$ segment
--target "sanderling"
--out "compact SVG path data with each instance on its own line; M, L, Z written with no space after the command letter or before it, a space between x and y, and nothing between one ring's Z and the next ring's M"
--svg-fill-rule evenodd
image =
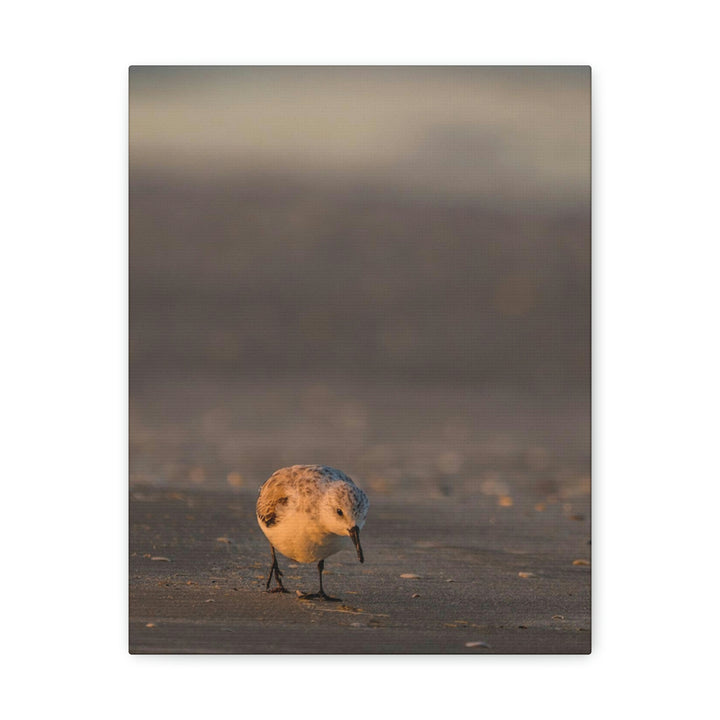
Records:
M360 563L365 562L358 532L364 525L369 505L368 496L343 472L330 467L317 465L297 465L277 470L260 488L256 508L258 523L271 545L272 563L265 589L271 592L287 592L282 583L275 550L297 562L306 563L318 561L320 588L318 593L299 595L303 598L317 598L327 600L338 600L325 594L322 579L325 558L345 548L347 536L353 541ZM269 590L273 573L278 587Z

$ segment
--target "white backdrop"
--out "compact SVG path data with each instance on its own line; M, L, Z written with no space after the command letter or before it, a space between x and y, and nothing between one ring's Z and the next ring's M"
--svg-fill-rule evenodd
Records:
M458 712L505 717L543 716L600 718L666 711L696 717L712 702L711 666L718 640L712 556L717 536L717 321L718 295L716 41L710 4L691 0L679 10L654 3L511 2L504 5L460 2L333 3L129 2L114 5L71 1L64 3L13 4L4 10L3 75L3 319L4 493L3 512L5 703L24 717L42 717L65 710L74 717L238 717L274 715L449 717ZM127 344L127 67L134 64L590 64L593 69L594 330L593 655L586 657L134 657L127 655Z

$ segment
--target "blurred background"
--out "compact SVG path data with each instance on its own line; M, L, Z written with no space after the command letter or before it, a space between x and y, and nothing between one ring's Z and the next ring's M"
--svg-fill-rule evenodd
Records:
M419 497L492 495L499 504L571 502L589 496L591 313L590 177L590 68L580 67L134 67L130 69L130 483L225 488L257 487L277 468L297 462L339 466L373 494L409 492Z

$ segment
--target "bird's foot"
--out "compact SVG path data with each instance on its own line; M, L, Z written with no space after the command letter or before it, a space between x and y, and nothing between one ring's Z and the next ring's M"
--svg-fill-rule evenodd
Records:
M302 593L299 591L297 591L297 595L299 599L306 600L319 600L335 602L341 602L341 599L329 596L325 592L309 593Z
M283 574L277 565L277 562L273 553L273 563L266 584L266 591L270 593L276 593L280 592L285 593L289 592L284 587L281 579ZM274 575L277 586L271 590L270 586L273 576Z

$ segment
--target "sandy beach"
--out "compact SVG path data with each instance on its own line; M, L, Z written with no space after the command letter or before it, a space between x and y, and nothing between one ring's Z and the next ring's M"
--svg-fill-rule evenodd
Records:
M327 592L343 600L337 603L298 599L295 590L314 591L317 583L316 567L279 559L289 594L268 594L263 590L270 562L269 548L254 518L255 490L160 489L152 486L133 486L130 495L130 600L129 651L134 654L158 653L399 654L473 653L528 654L590 652L590 531L589 498L579 504L518 502L504 506L488 495L462 502L454 498L413 499L408 504L398 497L374 499L362 537L366 563L359 564L350 548L328 559L324 581Z

